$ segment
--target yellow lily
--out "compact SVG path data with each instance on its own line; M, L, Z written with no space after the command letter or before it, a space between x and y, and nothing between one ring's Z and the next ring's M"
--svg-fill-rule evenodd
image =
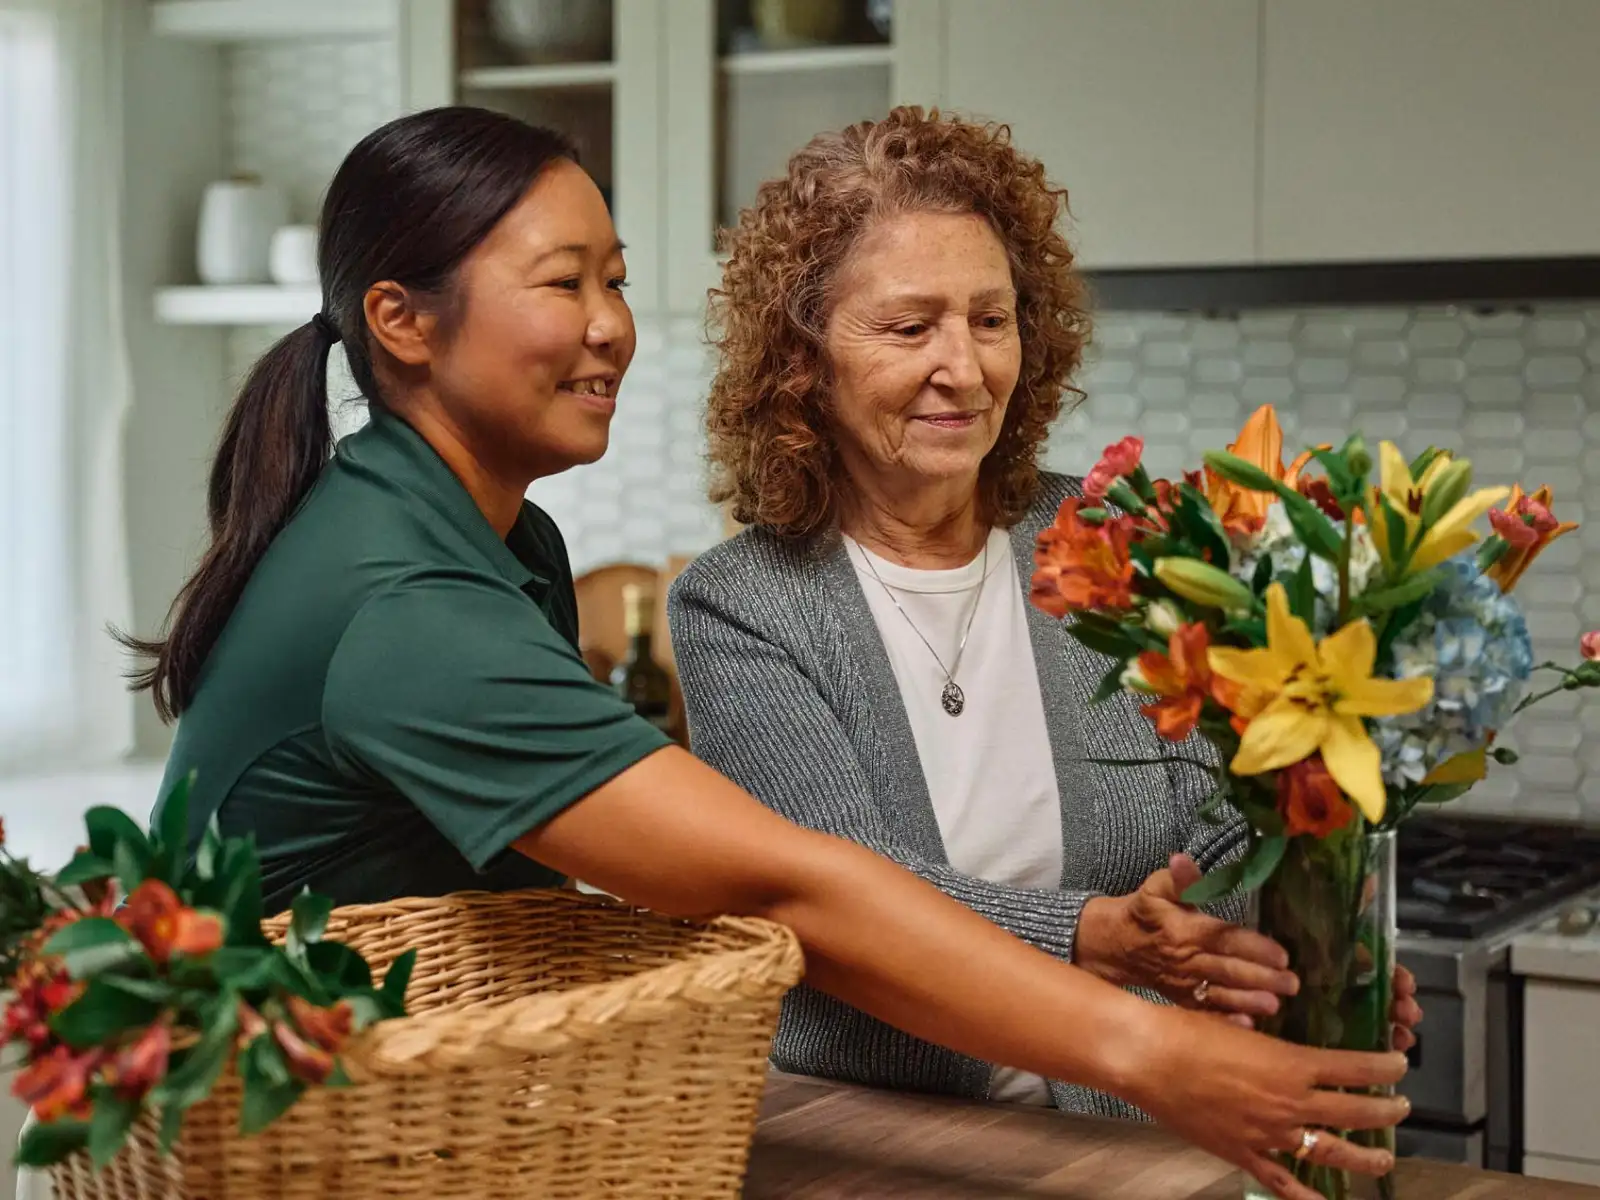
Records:
M1282 462L1283 434L1272 404L1259 406L1242 427L1237 440L1225 449L1292 487L1296 486L1300 472L1313 455L1310 451L1300 454L1286 470ZM1260 528L1271 505L1279 501L1276 495L1248 490L1220 477L1208 468L1205 472L1205 497L1226 529L1241 533L1250 532Z
M1253 649L1211 648L1208 659L1213 673L1238 687L1225 692L1236 715L1248 721L1230 769L1240 775L1252 775L1287 767L1320 751L1331 776L1371 822L1381 821L1386 804L1378 750L1365 729L1362 717L1406 714L1427 705L1433 694L1432 679L1387 680L1372 677L1377 648L1375 634L1365 618L1349 623L1317 644L1306 624L1290 612L1285 588L1275 583L1267 589L1267 647Z
M1440 453L1417 479L1413 479L1407 461L1393 442L1380 443L1380 483L1371 493L1368 525L1383 564L1392 571L1395 560L1403 558L1406 546L1416 545L1405 565L1406 574L1423 571L1448 559L1475 543L1477 536L1469 526L1509 493L1506 487L1483 488L1462 497L1418 535L1427 495L1453 465L1448 453ZM1389 528L1379 498L1386 498L1403 519L1405 526L1404 545L1391 545Z

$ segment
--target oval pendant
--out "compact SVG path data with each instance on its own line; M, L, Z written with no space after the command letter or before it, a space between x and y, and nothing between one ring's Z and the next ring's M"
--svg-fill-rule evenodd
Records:
M951 679L946 684L942 692L941 699L942 707L952 717L958 716L963 712L965 703L963 690Z

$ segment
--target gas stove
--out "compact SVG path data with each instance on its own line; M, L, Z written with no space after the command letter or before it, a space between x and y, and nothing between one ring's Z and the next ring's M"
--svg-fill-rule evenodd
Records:
M1481 938L1600 883L1600 831L1510 821L1437 818L1413 821L1401 828L1398 850L1398 924L1403 931L1437 937L1463 939Z
M1415 974L1425 1015L1404 1087L1415 1114L1400 1128L1400 1152L1505 1171L1521 1170L1523 1005L1521 981L1510 970L1510 945L1519 935L1558 914L1565 901L1600 885L1600 829L1480 818L1431 817L1414 820L1401 827L1398 843L1398 959Z

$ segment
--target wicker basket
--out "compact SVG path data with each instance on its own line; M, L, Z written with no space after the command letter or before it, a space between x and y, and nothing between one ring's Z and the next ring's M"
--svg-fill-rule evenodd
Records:
M353 1042L342 1057L353 1087L313 1089L265 1132L247 1139L236 1133L240 1086L229 1074L209 1100L190 1110L176 1154L159 1156L153 1122L140 1122L120 1158L98 1175L81 1155L51 1170L57 1200L123 1200L186 1197L209 1200L347 1200L374 1196L447 1198L733 1197L739 1194L782 995L801 976L801 953L790 931L750 918L684 923L572 892L474 893L337 909L326 935L352 944L380 973L405 948L419 950L405 1019L377 1024Z

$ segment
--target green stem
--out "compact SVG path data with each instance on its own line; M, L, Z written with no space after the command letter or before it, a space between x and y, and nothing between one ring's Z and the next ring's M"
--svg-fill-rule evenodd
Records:
M1344 535L1341 543L1338 570L1339 595L1337 625L1342 627L1348 619L1350 602L1350 562L1354 520L1353 511L1346 514L1344 525Z

